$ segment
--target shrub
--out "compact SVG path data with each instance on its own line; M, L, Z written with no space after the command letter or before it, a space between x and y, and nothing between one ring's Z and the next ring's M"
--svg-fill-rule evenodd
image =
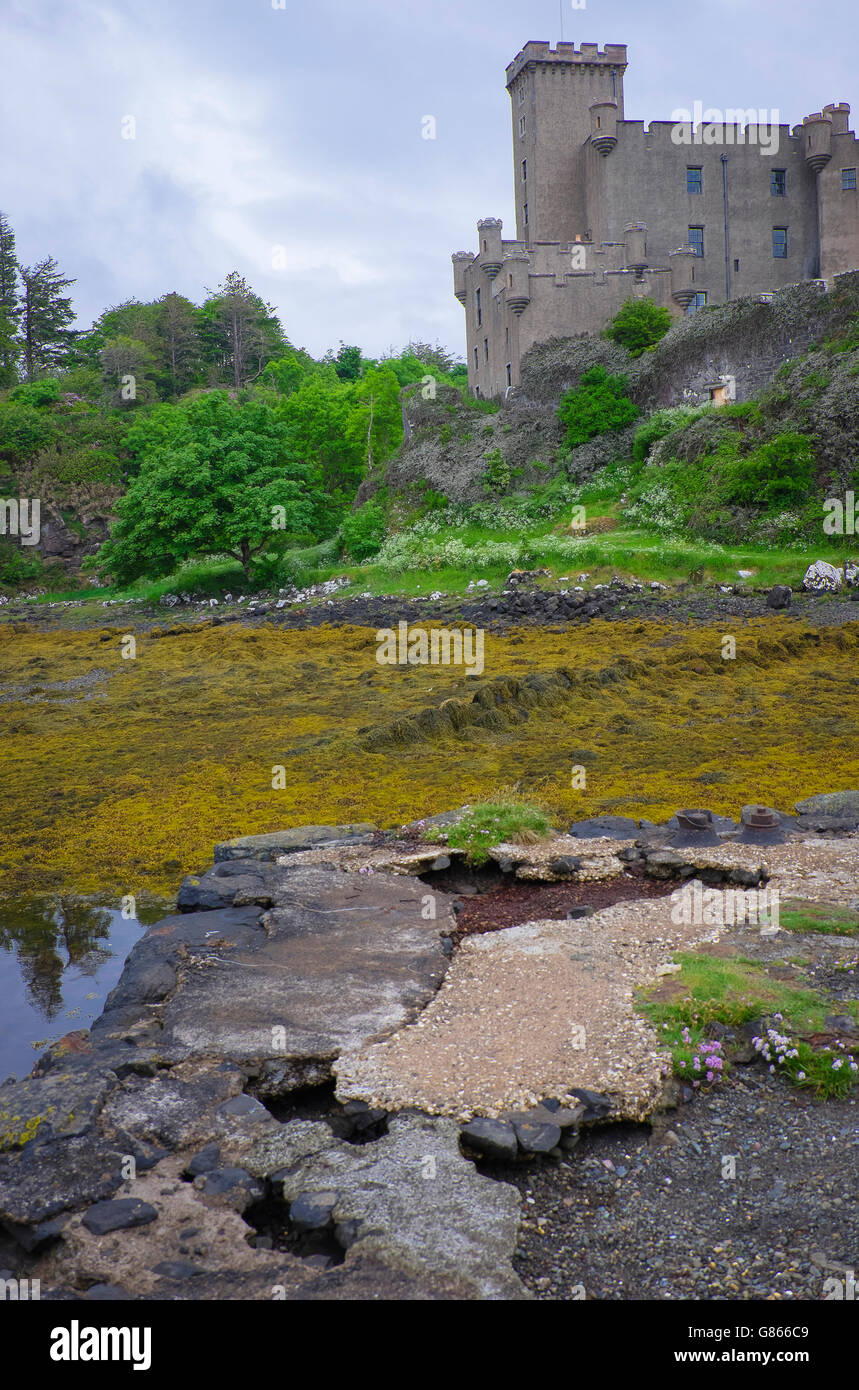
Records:
M341 525L340 534L344 546L350 556L358 563L377 555L380 550L386 534L386 519L384 510L378 502L371 499L356 511L345 517Z
M61 392L60 383L55 379L50 378L30 383L21 384L12 390L10 394L10 400L37 408L52 404L59 400Z
M481 480L484 490L495 496L505 493L510 487L512 476L510 465L503 455L500 449L496 448L488 453L485 457L485 469Z
M597 436L629 425L639 414L638 408L627 396L627 378L620 374L609 374L604 367L594 366L583 374L577 387L564 394L558 412L559 420L566 428L566 446L573 449Z
M627 349L633 357L638 357L646 350L656 345L665 335L671 326L671 316L668 309L656 305L651 297L638 300L629 299L610 323L604 335L608 339L616 342Z
M732 459L722 475L726 486L721 499L727 503L757 506L768 510L774 507L783 508L801 502L807 495L812 485L815 465L814 453L811 442L806 436L795 432L787 432L760 446L749 455Z

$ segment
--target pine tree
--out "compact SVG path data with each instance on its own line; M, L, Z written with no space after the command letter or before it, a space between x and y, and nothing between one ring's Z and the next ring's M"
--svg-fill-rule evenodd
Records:
M236 391L259 376L268 362L276 359L288 345L272 305L266 304L237 272L231 272L215 293L208 291L210 297L201 311L205 327L202 335L211 360L216 360L221 371L229 374Z
M47 257L32 267L17 265L23 284L21 319L22 348L26 378L30 381L62 364L76 335L68 327L75 317L70 298L63 296L62 291L74 284L76 280L63 278L53 257Z
M19 352L16 339L20 310L18 287L18 273L15 252L15 236L6 217L0 210L0 386L13 384L17 379L16 362Z

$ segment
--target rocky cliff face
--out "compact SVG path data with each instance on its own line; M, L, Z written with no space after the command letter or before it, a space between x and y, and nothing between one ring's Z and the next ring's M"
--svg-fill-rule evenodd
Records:
M708 403L711 387L730 380L737 401L746 401L769 387L784 364L795 362L819 341L848 331L859 313L859 271L825 282L802 283L781 291L766 303L756 296L698 312L677 324L655 349L634 360L617 344L587 335L551 339L534 347L522 361L522 382L495 414L487 414L449 388L442 388L435 401L422 401L419 390L406 400L407 442L387 467L385 481L392 492L419 495L428 488L458 502L486 501L487 456L500 449L502 466L511 472L511 491L525 491L562 470L573 479L584 479L598 468L629 453L634 429L602 436L573 451L563 464L557 457L564 434L556 416L560 398L595 364L628 377L630 395L645 414L657 408ZM831 424L838 436L834 446L840 457L846 444L844 422L856 418L855 398L859 390L845 363L834 362L833 373L843 379L822 386L814 413L826 432ZM359 495L358 505L372 495L379 483L367 480ZM842 355L821 354L820 364L809 360L810 371ZM798 415L791 409L792 389L787 387L784 402L786 415ZM797 418L786 428L802 426Z

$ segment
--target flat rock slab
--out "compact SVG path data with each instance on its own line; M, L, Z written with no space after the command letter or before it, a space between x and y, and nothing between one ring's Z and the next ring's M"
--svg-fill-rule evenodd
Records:
M375 826L361 823L338 826L308 826L287 828L276 832L239 838L218 844L215 848L215 862L244 859L255 859L274 862L280 855L301 851L326 843L339 844L352 841L368 841L375 833Z
M677 951L719 939L720 928L673 923L671 899L618 903L581 922L536 922L464 940L441 990L417 1022L384 1041L342 1056L334 1066L340 1100L361 1099L394 1111L410 1107L467 1120L478 1115L496 1118L511 1110L528 1109L549 1095L575 1108L577 1088L608 1095L618 1118L642 1120L658 1100L671 1061L653 1028L633 1009L633 989L655 979L657 969Z
M308 1203L315 1195L330 1208L333 1223L353 1233L343 1266L331 1273L344 1298L353 1272L369 1264L390 1272L380 1283L383 1290L391 1281L391 1273L406 1276L416 1290L414 1296L484 1300L525 1298L528 1294L510 1265L519 1230L520 1196L514 1187L481 1176L459 1150L459 1128L453 1121L421 1115L399 1115L392 1119L389 1133L377 1142L359 1146L333 1140L327 1126L300 1122L284 1126L280 1145L268 1138L257 1156L273 1178L273 1165L286 1158L288 1166L275 1170L285 1201ZM323 1281L317 1294L304 1296L325 1296Z
M381 872L417 876L437 868L448 868L452 859L464 859L465 851L440 844L417 848L411 843L395 843L380 848L356 845L335 845L328 849L317 848L279 859L278 864L312 865L327 864L349 872L367 875Z
M329 1075L330 1062L342 1051L385 1036L406 1023L434 996L447 968L441 937L454 929L443 895L435 895L437 920L424 920L428 894L424 884L383 873L357 878L321 867L281 868L274 892L275 907L264 915L260 928L237 933L220 930L217 920L236 914L204 913L178 918L179 923L197 923L193 937L184 936L184 954L176 961L177 985L157 1011L159 1055L169 1063L190 1059L227 1059L256 1073L263 1094L322 1081ZM176 918L169 927L174 944Z
M68 1063L55 1068L44 1076L15 1082L11 1080L0 1087L0 1153L16 1150L35 1139L41 1141L84 1134L91 1129L117 1079L112 1072L89 1065L75 1065L75 1059L70 1059Z

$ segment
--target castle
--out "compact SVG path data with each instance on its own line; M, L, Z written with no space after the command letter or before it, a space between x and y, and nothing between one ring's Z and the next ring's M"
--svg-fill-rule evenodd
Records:
M454 289L466 312L469 386L475 396L498 397L519 383L520 357L535 343L551 337L600 332L630 297L650 297L677 317L701 307L859 268L859 143L849 127L850 105L833 102L792 129L762 111L682 112L683 120L643 122L625 119L623 81L627 65L627 45L558 43L529 42L506 70L513 120L516 240L502 239L502 221L489 217L478 222L479 251L454 253Z

